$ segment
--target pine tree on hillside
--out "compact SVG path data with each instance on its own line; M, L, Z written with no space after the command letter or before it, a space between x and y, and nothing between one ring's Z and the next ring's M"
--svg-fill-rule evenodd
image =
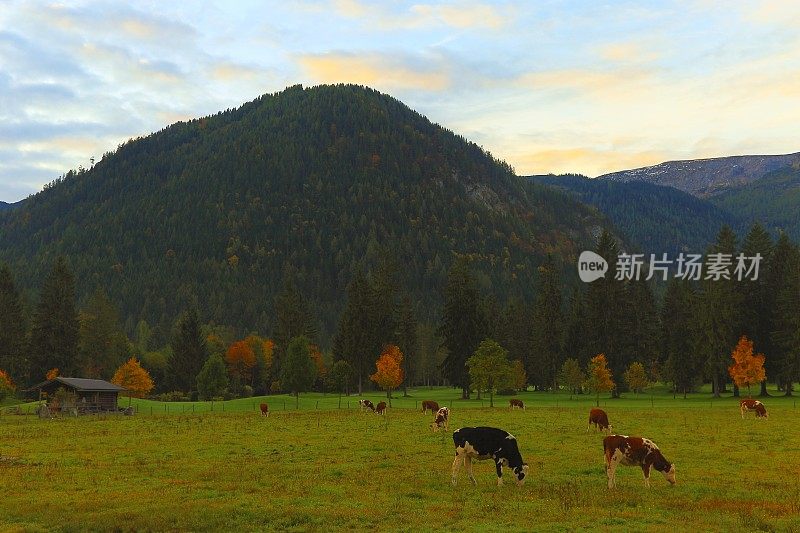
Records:
M79 313L80 332L79 353L83 377L102 379L110 379L116 369L129 359L131 349L130 344L119 323L117 311L115 307L102 289L97 289L90 298L85 309Z
M484 337L484 332L487 328L480 296L475 280L464 259L455 260L450 270L444 292L444 311L439 331L444 346L447 350L447 354L441 365L442 372L452 385L462 388L462 398L466 399L470 398L470 377L465 363L475 352Z
M759 349L768 356L765 362L765 369L768 377L773 376L776 371L771 356L773 351L771 343L772 320L775 303L775 295L770 291L768 282L769 278L768 270L772 262L773 243L769 233L758 223L754 223L744 240L741 252L745 257L754 257L760 253L761 259L758 276L756 280L747 277L738 283L742 301L742 334L750 338ZM760 386L760 396L767 396L767 382L765 379Z
M560 280L552 256L548 256L544 264L539 267L540 279L533 315L533 338L531 352L531 364L526 368L529 379L541 390L556 389L558 374L563 361L563 319Z
M417 332L418 325L414 313L410 296L404 295L401 300L398 313L397 332L396 336L399 348L403 354L402 365L405 378L403 382L403 395L407 397L407 388L409 384L413 385L413 381L415 376L419 350Z
M282 361L291 340L296 337L304 336L312 343L316 342L318 334L318 328L309 304L303 297L295 283L293 274L286 268L283 285L275 300L274 310L276 319L276 331L275 335L276 345L274 364L276 372L280 372Z
M695 335L697 329L696 318L696 311L697 307L696 296L689 281L673 277L668 283L661 312L661 342L666 378L674 384L674 392L682 392L685 399L687 393L693 391L695 387L701 380L701 362L696 354Z
M374 291L367 278L358 270L347 288L347 299L344 310L341 314L338 327L333 340L333 352L334 360L345 360L351 365L357 385L359 394L361 394L374 362L374 354L380 353L380 347L376 339L374 317L371 312L374 305Z
M196 378L208 357L206 340L202 334L196 309L192 308L181 317L177 326L177 331L171 343L173 353L169 363L169 372L168 379L173 390L187 392L195 390L197 385Z
M773 349L774 366L777 376L776 382L783 389L786 396L792 396L792 382L800 377L800 251L797 246L791 243L785 234L781 234L775 248L773 263L776 267L780 260L781 277L773 279L775 294L775 308L773 314L773 331L771 335L771 342ZM768 354L767 360L771 359Z
M64 257L58 257L51 272L44 280L40 293L40 300L34 314L29 350L31 365L31 379L35 381L43 376L50 368L58 368L62 376L74 376L80 372L80 363L78 355L79 326L75 303L75 284L73 276Z
M587 338L590 353L604 353L609 367L612 372L614 383L623 383L623 374L629 363L630 355L625 348L630 338L626 326L628 305L624 282L615 278L614 272L619 252L619 247L614 237L605 229L598 242L596 252L608 262L609 270L604 277L597 279L588 285L586 298ZM611 395L619 397L619 388L614 388Z
M727 368L731 351L736 344L742 327L741 302L741 295L737 286L738 282L733 272L735 267L730 267L729 279L712 275L708 269L708 264L716 259L733 261L737 250L735 233L725 225L719 232L716 243L709 248L705 260L706 267L701 284L699 317L700 333L704 340L698 346L705 362L706 373L711 378L714 397L719 397L728 379Z
M585 367L588 363L590 358L590 352L589 343L587 339L587 311L584 292L581 287L574 288L570 297L568 315L565 322L564 345L564 353L567 358L574 358L580 365Z
M0 369L6 371L14 383L28 383L30 379L27 357L25 353L27 326L23 308L22 298L16 287L10 271L6 264L0 264Z

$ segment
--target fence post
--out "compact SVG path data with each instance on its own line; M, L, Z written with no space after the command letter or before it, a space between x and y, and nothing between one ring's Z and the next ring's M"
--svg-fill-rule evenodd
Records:
M286 401L284 398L283 403L283 409L286 410Z
M319 407L319 402L317 399L316 404L316 409L320 408Z

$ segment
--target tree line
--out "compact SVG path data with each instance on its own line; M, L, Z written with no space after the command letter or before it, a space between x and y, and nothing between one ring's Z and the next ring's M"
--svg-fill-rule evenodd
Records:
M139 394L154 393L165 399L215 398L313 390L363 391L374 383L384 389L445 382L461 389L463 397L506 389L597 391L587 380L599 354L607 366L614 396L656 380L670 383L676 392L686 394L708 381L717 397L732 384L731 355L743 335L764 358L760 394L766 394L768 379L789 396L800 369L800 250L784 233L775 241L756 223L739 246L733 230L724 226L705 254L725 253L763 256L759 278L688 281L674 277L667 282L659 303L651 283L642 279L621 280L610 274L589 284L570 287L556 258L549 255L539 267L532 300L522 294L509 296L502 304L473 271L468 257L454 258L442 290L442 312L438 323L417 320L412 294L402 285L399 264L387 257L371 270L357 270L347 288L347 297L332 338L322 339L314 309L287 270L273 306L275 328L267 336L255 332L240 337L235 327L203 321L198 308L189 308L174 322L167 345L155 346L148 322L140 320L131 339L125 334L115 305L100 287L81 310L76 308L75 281L66 259L59 257L41 284L38 303L29 311L7 265L0 266L0 366L5 382L30 386L55 370L59 375L109 379L116 375ZM613 265L620 251L618 242L606 231L599 237L595 251Z

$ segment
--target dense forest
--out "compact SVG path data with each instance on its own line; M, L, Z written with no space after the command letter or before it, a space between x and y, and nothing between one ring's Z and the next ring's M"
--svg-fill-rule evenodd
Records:
M642 181L623 182L608 180L591 179L580 175L545 175L529 177L533 182L554 186L573 193L582 201L596 207L609 218L622 234L628 237L635 247L649 253L668 253L672 255L682 252L702 252L714 239L719 227L726 225L739 228L739 218L714 204L671 187L658 185Z
M563 193L516 178L511 168L474 144L434 124L391 97L363 87L342 85L307 88L296 86L212 116L173 125L152 135L129 141L88 168L70 172L18 206L0 215L0 258L10 266L27 301L31 301L57 256L64 256L75 275L78 304L84 306L99 287L117 304L125 333L132 336L139 321L146 320L157 343L167 343L176 315L195 306L209 322L234 325L238 332L277 330L271 306L288 276L309 301L325 344L330 340L344 304L345 291L356 272L371 272L384 256L403 266L400 273L421 318L431 322L441 308L440 289L455 257L469 257L483 287L493 287L503 299L514 293L530 297L539 264L549 252L568 259L589 245L604 221L600 215Z

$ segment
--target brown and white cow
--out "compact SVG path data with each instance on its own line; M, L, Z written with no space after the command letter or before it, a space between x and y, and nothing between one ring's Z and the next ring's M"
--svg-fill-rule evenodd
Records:
M386 402L382 401L380 402L379 402L375 408L375 412L380 415L384 414L387 406Z
M268 404L264 403L261 403L260 405L260 409L262 416L269 416L269 411Z
M375 407L373 403L369 400L367 399L361 399L363 400L359 400L359 404L362 411L370 410L374 412L375 411Z
M449 417L449 407L441 407L436 413L434 420L431 424L431 429L435 432L442 428L446 430L448 429Z
M607 414L604 410L597 408L591 408L589 416L589 422L587 428L587 432L588 432L592 424L595 424L597 429L601 431L605 431L607 430L610 434L612 426L609 423Z
M439 410L439 405L436 401L428 400L423 400L422 403L422 413L425 414L429 410L434 413Z
M750 411L755 411L756 418L768 418L768 414L763 403L757 400L751 399L744 399L740 401L740 412L743 419L745 412Z
M510 399L509 401L510 409L519 408L524 410L525 409L523 401L518 399Z
M649 488L649 480L651 468L661 472L669 483L674 485L676 481L676 472L674 464L667 461L655 443L646 438L638 437L630 437L622 435L609 435L603 439L605 462L609 489L616 487L615 478L616 469L619 464L626 466L640 466L643 471L645 486Z

